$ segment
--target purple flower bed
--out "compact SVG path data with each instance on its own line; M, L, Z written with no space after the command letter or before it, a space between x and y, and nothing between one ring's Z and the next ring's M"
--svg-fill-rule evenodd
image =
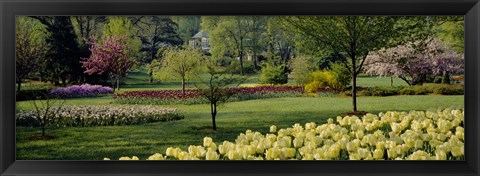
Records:
M106 86L98 85L83 84L81 85L73 85L68 87L62 88L54 88L50 90L50 95L57 97L71 98L84 97L89 97L100 96L110 94L114 92L112 88Z

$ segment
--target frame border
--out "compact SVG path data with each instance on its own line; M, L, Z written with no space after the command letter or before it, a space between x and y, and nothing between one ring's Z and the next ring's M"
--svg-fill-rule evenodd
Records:
M480 114L479 104L480 64L480 5L479 0L320 0L222 0L138 0L105 0L99 1L85 0L0 0L0 42L0 78L0 175L100 175L104 176L113 175L262 175L337 175L435 175L444 176L451 175L478 176L480 167L480 136L478 128L480 124L478 118ZM284 161L101 161L34 161L22 160L16 161L15 156L15 83L15 66L15 47L15 22L14 17L18 15L465 15L465 61L466 73L465 80L465 121L466 137L465 150L466 155L465 161Z

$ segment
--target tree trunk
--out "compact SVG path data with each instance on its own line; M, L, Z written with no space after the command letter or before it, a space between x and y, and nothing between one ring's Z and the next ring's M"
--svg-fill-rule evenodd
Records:
M185 94L185 77L182 77L182 94Z
M151 70L149 73L149 82L152 83L153 83L153 73Z
M242 76L244 75L244 71L243 60L243 52L240 52L239 57L240 65L241 69L240 72Z
M21 81L17 81L17 91L18 93L21 89Z
M240 40L239 56L239 57L241 69L241 74L243 77L244 73L243 58L243 37L241 37Z
M391 81L391 87L393 87L393 76L389 77L391 78L390 83Z
M42 127L42 136L45 136L45 127Z
M254 52L252 60L253 62L253 69L256 70L257 68L257 56L256 52Z
M357 96L356 82L357 80L356 79L357 75L355 69L353 71L352 77L353 76L352 94L353 104L353 112L356 112L357 111L356 94ZM353 68L355 68L354 66Z
M450 84L450 76L448 72L444 72L442 76L442 83L445 84Z
M65 87L66 87L67 83L66 84L66 79L63 75L61 79L62 81L62 86Z
M216 131L217 130L216 125L215 118L217 113L216 104L211 104L211 108L212 124L212 129Z
M120 78L118 75L116 78L116 83L117 91L120 90Z

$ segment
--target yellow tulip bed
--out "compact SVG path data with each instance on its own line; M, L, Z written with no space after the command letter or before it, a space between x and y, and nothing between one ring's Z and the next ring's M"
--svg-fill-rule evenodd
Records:
M189 146L188 151L184 151L179 148L168 147L165 154L157 153L145 159L150 160L464 160L464 109L448 109L402 112L390 111L376 115L368 114L362 117L353 116L339 117L335 120L330 118L325 124L307 123L303 126L295 123L291 128L277 130L277 126L271 126L268 134L263 134L249 130L240 134L234 142L227 141L216 143L209 137L204 137L202 146ZM139 160L137 156L130 157L122 157L118 160ZM108 157L103 160L110 160Z

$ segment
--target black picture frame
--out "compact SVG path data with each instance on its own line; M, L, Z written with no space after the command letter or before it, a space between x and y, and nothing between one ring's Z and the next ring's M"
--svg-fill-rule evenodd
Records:
M136 0L28 0L0 0L1 19L0 24L1 32L0 37L1 43L0 80L0 172L2 176L19 175L152 175L270 175L274 176L293 175L399 175L478 176L480 172L480 137L478 128L480 127L479 89L480 47L480 5L479 0ZM14 18L18 15L465 15L465 139L465 161L28 161L24 160L16 161L15 152L15 58L15 22Z

